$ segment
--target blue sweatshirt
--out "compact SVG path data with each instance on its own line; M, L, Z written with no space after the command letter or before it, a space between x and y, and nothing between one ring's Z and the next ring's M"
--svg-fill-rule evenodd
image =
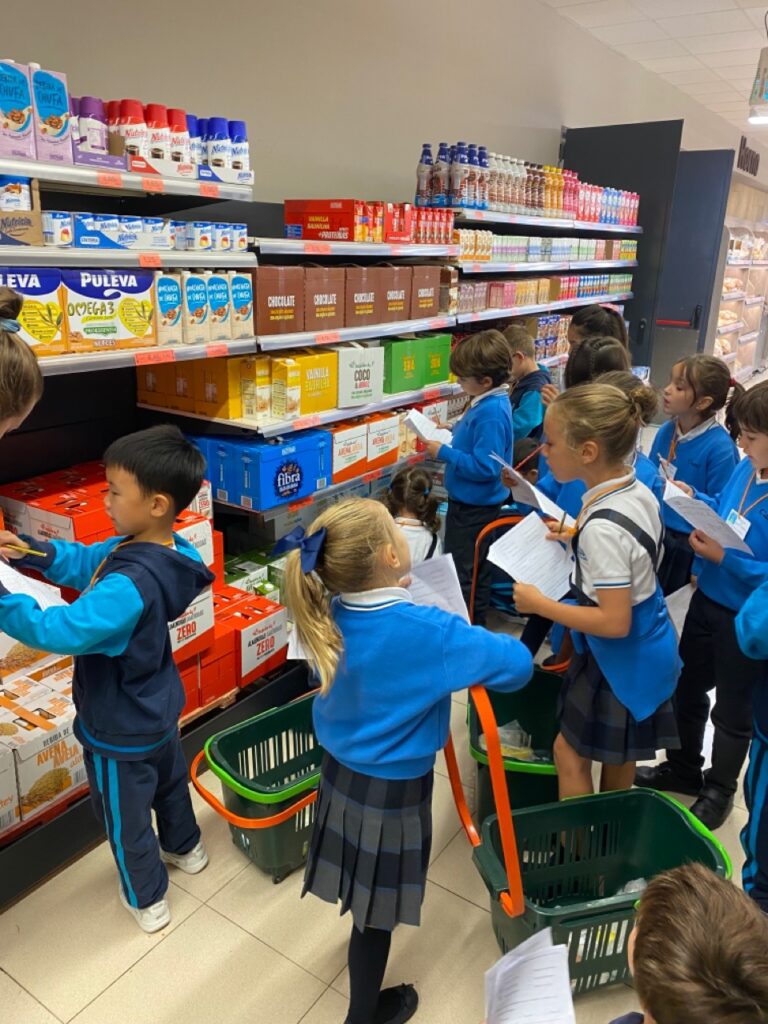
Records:
M533 436L537 438L541 437L545 410L541 397L541 392L544 386L551 383L551 377L547 369L541 367L527 374L516 381L510 394L514 436L518 439Z
M744 539L753 552L753 557L727 547L723 560L719 565L702 559L696 561L701 566L698 576L698 587L710 599L737 612L754 591L768 580L768 480L759 483L755 480L747 487L755 469L746 457L738 465L717 498L696 491L696 497L707 502L725 520L733 509L738 511L747 488L743 504L743 513L752 525ZM760 498L765 499L747 513L748 507ZM687 532L691 532L691 524L686 524Z
M488 506L501 505L509 495L502 481L498 464L489 456L493 452L510 462L514 441L511 410L508 392L504 389L481 397L473 403L454 428L452 445L441 445L437 457L446 462L445 485L449 498L470 505Z
M196 550L182 537L174 535L175 549L157 544L128 542L122 537L89 546L75 543L31 541L46 557L28 556L15 564L37 569L53 582L82 591L75 603L43 609L28 595L13 595L0 586L0 630L32 648L76 656L72 693L77 712L74 730L82 745L93 752L116 759L137 760L170 739L178 729L178 719L184 704L184 692L172 654L168 627L213 580L213 576L202 563Z
M768 660L768 580L763 585L752 593L737 616L735 622L736 633L739 645L747 656L756 660Z
M517 639L468 625L463 619L437 608L413 604L407 591L394 587L338 597L331 610L344 642L338 672L327 695L315 698L314 723L319 743L335 758L353 771L386 779L418 778L432 769L436 754L446 743L449 729L452 692L477 683L507 692L520 689L530 680L533 668L532 656Z
M587 490L586 484L581 479L560 483L554 477L549 469L535 486L554 501L571 517L576 518L581 511L583 497ZM637 479L651 490L659 503L663 507L664 480L650 459L638 450L634 464Z
M696 428L687 435L680 437L670 459L677 423L675 418L664 423L658 430L651 449L650 458L660 472L660 456L676 467L675 478L708 495L717 495L722 491L740 458L738 449L725 428L715 421L709 421L705 428ZM679 532L691 533L691 525L662 501L663 518L666 527Z

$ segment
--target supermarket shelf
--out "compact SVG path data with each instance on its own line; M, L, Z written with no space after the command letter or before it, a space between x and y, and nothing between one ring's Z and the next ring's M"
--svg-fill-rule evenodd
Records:
M596 231L618 234L641 234L643 230L639 225L618 225L579 221L568 219L538 217L487 210L468 210L461 208L453 208L457 223L471 223L475 222L494 223L571 230Z
M741 321L737 321L730 324L722 326L717 328L717 335L723 335L743 330L745 324Z
M483 320L501 319L567 309L594 304L605 303L619 303L628 301L634 297L632 291L624 293L594 296L587 298L565 300L524 306L485 310L480 312L458 314L457 323L470 323Z
M741 335L738 340L739 345L745 345L751 343L757 339L759 335L759 330L755 330L742 335Z
M340 329L323 332L299 332L270 336L259 336L257 339L260 351L271 351L290 348L340 343L346 341L372 339L387 336L431 330L439 330L455 325L455 316L439 316L431 318L411 320Z
M750 266L760 268L768 267L768 260L764 259L758 260L752 260Z
M87 249L70 247L0 246L0 265L7 266L101 267L142 267L149 268L174 267L232 268L256 266L257 261L255 252L203 252L175 250L153 250Z
M723 292L721 298L721 303L742 300L745 298L745 294L742 290L738 292L731 292L729 293Z
M208 422L251 431L265 437L281 436L300 430L319 427L348 419L352 419L424 401L431 401L461 393L461 386L457 383L446 382L413 391L390 395L380 402L344 409L332 409L313 415L309 415L290 420L277 421L273 423L258 425L249 419L236 419L214 418L142 403L137 404L139 408L181 416L187 418L204 420Z
M280 238L256 238L255 243L262 254L288 255L390 256L437 257L455 257L459 255L460 246L451 244L387 243L363 242L339 242L315 240Z
M541 365L548 367L560 365L568 361L568 353L562 353L557 355L536 361Z
M311 496L293 503L282 504L264 511L246 508L245 506L214 499L215 503L223 507L236 509L240 511L259 515L267 522L276 518L287 510L306 507L312 504L317 500L341 493L356 486L361 483L366 483L380 478L386 473L394 473L409 465L420 463L425 460L425 454L419 453L400 460L384 469L374 470L355 478L317 490Z
M727 258L727 266L743 268L741 267L748 267L752 266L752 261L747 259Z
M156 363L183 361L205 358L215 358L231 355L254 353L256 349L256 338L248 338L238 340L214 342L207 344L185 345L117 351L106 353L85 353L40 359L40 366L44 376L54 376L71 373L90 372Z
M148 194L154 192L172 195L201 196L209 198L252 200L253 186L218 182L214 183L197 179L171 178L77 165L56 165L45 162L3 158L0 162L0 175L18 175L39 179L42 183L61 186L78 191L94 191L120 194L131 193Z
M735 373L735 378L739 383L743 383L753 375L755 371L754 364L747 367L743 367Z
M734 362L736 359L738 354L736 351L731 353L722 355L718 358L721 358L723 362L728 363Z
M637 260L615 261L574 261L552 262L501 262L491 260L476 262L461 262L458 267L466 274L493 273L520 273L553 271L615 269L638 267Z
M764 302L764 298L761 294L761 296L749 296L745 298L744 302L745 306L752 306L761 304Z
M571 261L569 264L569 270L589 270L633 268L639 265L637 260L606 260L602 261Z

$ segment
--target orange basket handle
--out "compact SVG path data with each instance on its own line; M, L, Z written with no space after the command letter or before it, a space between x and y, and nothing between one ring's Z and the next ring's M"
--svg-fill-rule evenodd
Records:
M472 846L477 847L482 843L474 823L467 804L463 785L459 771L452 736L450 732L444 750L449 778L456 808L463 828Z
M513 526L522 521L523 517L519 515L503 517L495 520L483 528L476 539L470 595L468 608L470 621L474 621L474 611L479 570L480 555L482 544L487 535L500 527L507 526Z
M190 770L191 781L200 796L220 815L230 824L243 829L259 829L273 827L283 823L315 801L317 797L317 790L312 790L298 801L279 813L266 818L254 819L244 818L234 814L225 807L200 781L198 773L200 764L205 755L204 749L197 754L192 763Z

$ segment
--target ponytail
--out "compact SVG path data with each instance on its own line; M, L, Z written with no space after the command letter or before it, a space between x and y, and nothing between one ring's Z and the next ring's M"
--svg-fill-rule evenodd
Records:
M308 661L319 678L321 693L327 693L335 676L342 650L341 635L331 615L330 598L319 577L314 573L304 573L301 568L300 551L294 550L287 555L284 583L285 600L291 610L298 635Z
M742 384L731 378L729 384L731 389L730 394L725 407L725 426L734 442L738 439L741 429L736 413L737 404L746 393L746 391Z
M564 372L564 382L566 388L591 382L604 373L614 371L630 371L629 351L616 337L607 336L590 336L570 352Z
M433 478L428 471L419 466L404 468L395 475L383 499L393 518L406 513L411 513L434 534L439 533L441 522L438 512L439 502L433 492Z
M577 311L571 319L571 326L578 331L583 338L594 336L607 336L616 338L625 348L629 348L629 339L625 320L619 310L609 305L592 304Z
M43 378L38 361L33 351L19 336L21 325L18 320L24 301L21 295L7 287L0 287L0 421L25 415L39 400L43 392Z

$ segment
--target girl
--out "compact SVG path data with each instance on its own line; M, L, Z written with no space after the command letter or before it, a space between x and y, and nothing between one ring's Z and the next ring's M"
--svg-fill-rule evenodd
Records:
M734 622L736 615L755 589L768 579L768 383L760 384L737 398L731 408L745 454L716 499L695 492L733 525L754 553L750 555L726 548L699 531L688 532L691 549L703 562L681 637L680 654L684 664L674 703L682 747L667 754L668 760L656 767L638 769L636 784L698 796L691 810L710 830L721 826L732 809L738 778L749 748L752 731L752 695L754 687L765 678L765 664L745 656L738 646ZM703 775L702 747L710 703L707 693L714 688L712 767Z
M568 341L572 351L578 347L586 338L594 336L610 336L618 339L624 348L628 349L629 341L626 323L622 314L617 307L609 304L595 304L583 307L576 312L571 319L568 331Z
M13 430L17 429L28 416L43 394L43 379L37 359L32 350L19 336L21 326L18 317L23 305L23 297L7 287L0 287L0 437Z
M635 449L639 428L655 407L655 392L642 385L629 395L611 385L597 383L576 387L559 396L546 413L547 457L558 480L583 479L588 488L570 541L575 562L571 578L576 607L546 598L533 586L518 582L514 589L515 606L521 611L541 615L572 629L575 651L561 693L560 730L554 749L561 798L593 792L591 761L602 762L601 790L625 789L632 786L636 760L655 758L657 748L677 744L671 700L679 672L677 641L656 577L663 530L658 502L627 465Z
M411 564L415 565L443 553L439 535L441 521L437 513L439 500L432 494L433 482L431 475L419 466L405 467L394 476L385 496L385 504L406 538L410 550Z
M743 387L732 381L727 365L718 358L699 354L682 359L672 367L669 383L663 393L664 411L672 418L658 430L650 455L651 460L667 478L682 482L708 495L719 494L740 459L734 440L738 432L732 421L731 413L726 414L727 431L716 421L715 414L725 407L731 387L734 392L733 399L744 392ZM663 516L666 529L664 558L660 571L660 579L665 595L676 591L690 582L694 555L688 542L690 526L668 506L663 505Z
M435 754L447 742L451 692L474 682L509 692L523 687L532 675L532 659L524 647L514 638L493 634L433 607L415 606L400 583L411 567L407 541L382 504L369 500L347 500L319 515L304 536L300 528L287 538L291 551L286 564L285 587L299 639L322 690L314 702L314 721L317 737L325 751L315 825L307 862L304 890L352 912L353 924L349 946L350 1004L345 1024L402 1024L414 1015L419 998L410 984L380 991L390 948L391 933L398 923L419 924L430 852L432 779Z

